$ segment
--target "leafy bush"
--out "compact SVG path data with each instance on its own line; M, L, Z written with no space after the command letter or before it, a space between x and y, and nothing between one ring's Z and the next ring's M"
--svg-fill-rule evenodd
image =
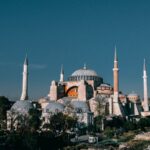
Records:
M137 124L137 126L143 130L146 130L143 128L147 127L150 127L150 118L141 118Z
M106 128L104 132L104 135L109 138L112 138L114 135L114 131L110 128Z
M130 130L136 130L137 128L136 124L130 121L126 121L123 126L124 126L124 127L127 131Z
M148 147L148 146L150 143L149 141L132 141L128 143L129 149L130 150L143 150Z

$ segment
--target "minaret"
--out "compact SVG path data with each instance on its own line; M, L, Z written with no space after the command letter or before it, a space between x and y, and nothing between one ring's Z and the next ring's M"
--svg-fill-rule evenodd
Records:
M20 100L28 100L28 60L27 56L26 56L23 67L23 74L22 87L22 92Z
M84 65L83 69L86 70L87 68L87 66L85 62Z
M64 82L64 73L63 64L61 67L60 78L60 82Z
M114 84L114 91L113 100L113 104L111 110L112 108L112 113L115 115L120 116L118 115L123 115L123 114L119 100L119 74L118 61L116 47L115 47L114 62L113 74ZM111 105L110 106L111 108Z
M148 98L148 94L147 81L147 76L146 65L145 60L144 58L143 72L143 83L144 91L144 95L143 108L145 112L148 111L149 111Z
M116 47L115 48L114 61L113 75L114 79L114 101L117 102L118 102L119 90L119 74L118 61Z

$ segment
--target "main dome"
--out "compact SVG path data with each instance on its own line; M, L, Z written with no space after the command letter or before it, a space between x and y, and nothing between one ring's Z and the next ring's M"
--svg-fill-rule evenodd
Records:
M83 69L85 68L77 70L74 72L73 72L71 76L98 76L96 72L94 70L88 69Z
M70 81L74 81L87 80L92 80L97 81L98 85L103 82L103 79L99 76L98 75L95 71L91 69L87 69L87 67L85 66L81 69L79 69L73 72L71 76L67 79Z

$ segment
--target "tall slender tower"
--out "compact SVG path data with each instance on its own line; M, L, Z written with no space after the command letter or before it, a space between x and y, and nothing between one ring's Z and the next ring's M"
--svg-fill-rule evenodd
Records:
M123 114L119 100L119 74L118 61L116 47L115 47L114 62L113 74L114 82L114 93L113 98L112 113L115 115L120 116L118 115L123 115Z
M86 71L87 67L86 63L85 62L84 65L83 69L85 69Z
M22 92L20 100L28 100L28 60L27 56L26 56L23 67L23 74L22 87Z
M147 81L147 76L146 65L145 60L144 58L143 72L143 80L144 94L144 98L143 105L144 111L149 111L148 98L148 94Z
M119 71L118 64L117 51L115 46L114 62L113 74L114 80L114 102L118 102L119 90Z
M64 82L64 73L63 64L61 67L60 78L60 82Z

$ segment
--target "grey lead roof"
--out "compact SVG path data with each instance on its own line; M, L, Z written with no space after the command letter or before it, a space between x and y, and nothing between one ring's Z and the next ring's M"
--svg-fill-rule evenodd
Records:
M33 108L33 106L31 102L26 100L20 100L13 104L12 108L11 106L11 110L12 110L16 112L18 112L22 114L28 114L29 110Z
M73 106L76 110L76 108L84 110L82 111L84 112L88 112L89 110L88 106L86 102L77 100L72 100L74 101L71 101L72 108Z
M49 112L56 112L56 110L61 111L61 113L64 109L64 105L61 104L56 102L49 102L49 104L45 107L46 111L48 108Z
M71 76L98 76L96 72L94 70L88 69L78 69L80 70L75 70L77 71L73 72Z

